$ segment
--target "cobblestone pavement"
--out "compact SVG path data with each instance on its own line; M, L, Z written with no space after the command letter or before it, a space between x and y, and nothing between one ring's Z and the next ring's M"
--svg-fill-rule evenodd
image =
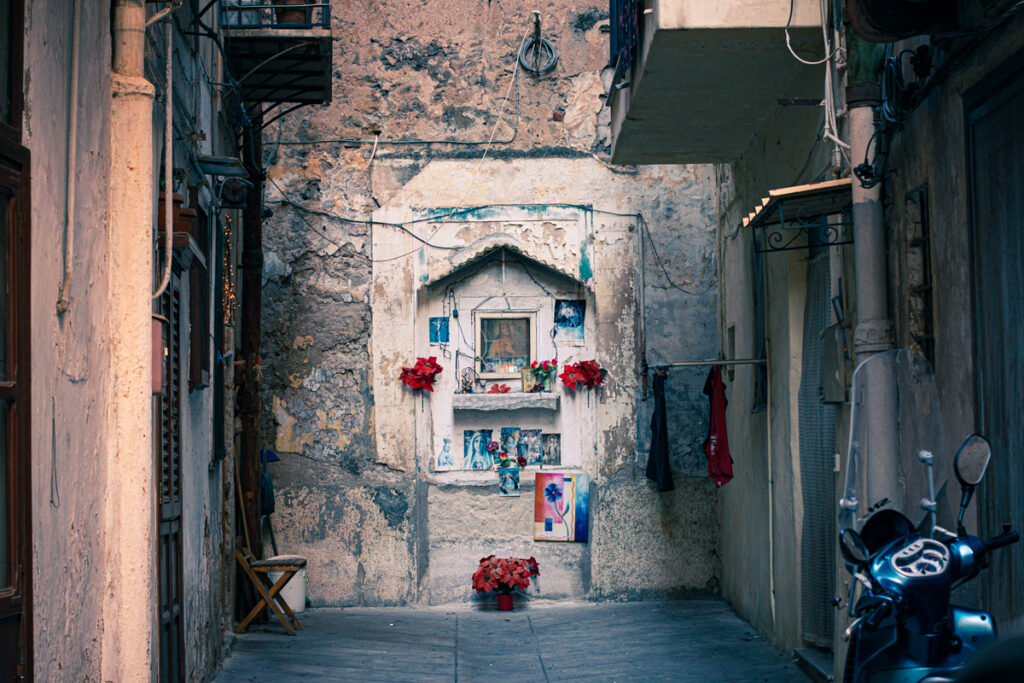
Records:
M543 681L591 680L610 681L685 681L804 682L809 679L791 662L791 657L769 646L721 600L616 603L552 602L532 601L506 613L474 606L384 608L313 609L299 615L304 629L295 637L286 636L276 620L238 636L216 682L258 681L276 683L293 680L334 681L478 681L490 680Z

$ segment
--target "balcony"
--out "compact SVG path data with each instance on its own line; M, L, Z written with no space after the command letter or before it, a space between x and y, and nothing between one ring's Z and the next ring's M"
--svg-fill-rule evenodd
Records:
M229 70L241 85L243 99L250 102L319 104L331 101L332 55L332 40L330 24L330 2L326 0L220 0L220 23L223 33Z
M699 163L734 161L770 119L785 130L788 117L804 126L809 110L822 111L808 106L784 106L779 100L807 103L822 99L825 67L801 64L787 51L785 31L791 5L789 0L612 0L611 25L612 68L616 73L611 90L613 162L625 164ZM793 49L807 60L818 60L823 56L820 9L818 0L795 0L789 30Z

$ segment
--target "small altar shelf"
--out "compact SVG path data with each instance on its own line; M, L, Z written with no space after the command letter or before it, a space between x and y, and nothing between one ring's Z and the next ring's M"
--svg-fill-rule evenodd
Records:
M559 394L551 392L535 392L531 393L517 392L511 392L502 394L474 393L459 393L453 394L453 410L498 411L527 409L558 410Z

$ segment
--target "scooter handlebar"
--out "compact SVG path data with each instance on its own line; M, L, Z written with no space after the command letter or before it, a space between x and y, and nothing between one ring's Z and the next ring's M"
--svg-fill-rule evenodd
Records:
M987 553L998 548L1016 543L1019 539L1019 534L1016 530L1011 530L994 537L987 539L983 541L984 548Z
M864 627L870 632L874 632L880 624L890 613L892 605L890 601L884 600L877 605L866 618L864 622Z

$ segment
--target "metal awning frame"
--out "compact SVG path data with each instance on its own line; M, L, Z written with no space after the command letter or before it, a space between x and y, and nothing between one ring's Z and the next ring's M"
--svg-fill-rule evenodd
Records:
M845 179L771 190L758 207L743 220L743 227L751 226L756 241L755 250L759 253L768 253L852 244L853 236L851 179Z

